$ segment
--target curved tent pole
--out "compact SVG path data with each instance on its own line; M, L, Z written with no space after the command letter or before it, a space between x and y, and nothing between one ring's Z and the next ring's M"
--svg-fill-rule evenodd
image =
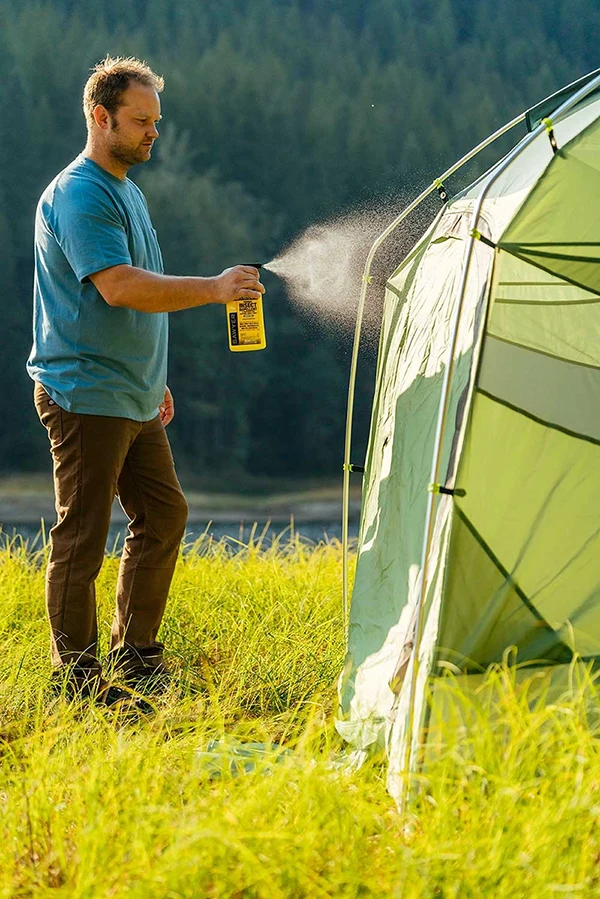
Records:
M371 278L370 273L373 259L380 246L413 211L435 190L444 191L443 182L484 149L518 124L525 120L527 112L523 112L484 140L435 180L411 203L391 223L374 242L369 252L365 263L356 321L351 362L347 404L343 474L342 526L342 582L343 616L344 624L347 629L349 608L348 599L348 535L350 475L352 468L350 460L351 448L355 389L358 359L366 294Z
M434 521L433 513L435 501L434 485L438 483L444 434L449 402L450 388L460 320L473 253L474 242L477 238L477 227L484 201L496 180L535 139L548 128L547 118L533 130L504 158L483 189L473 210L469 240L463 265L458 299L454 316L451 342L442 387L434 447L430 485L428 496L421 567L421 582L415 623L411 664L409 700L403 769L404 779L401 808L405 807L408 796L409 778L412 768L412 750L417 682L419 673L419 655L424 623L424 610L427 587L427 571ZM599 75L570 97L552 113L552 118L562 115L600 86Z

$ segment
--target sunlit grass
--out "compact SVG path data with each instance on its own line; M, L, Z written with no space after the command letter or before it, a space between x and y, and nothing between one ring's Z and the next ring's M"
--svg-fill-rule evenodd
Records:
M159 703L154 719L122 723L95 707L68 705L48 693L47 627L43 605L44 549L34 554L17 542L0 554L0 897L197 897L451 897L600 896L600 769L592 678L584 678L569 695L550 702L532 702L507 670L491 674L476 698L461 696L450 679L446 686L460 712L434 737L436 750L423 772L407 813L400 817L385 788L385 769L378 760L351 774L339 761L344 748L334 729L335 683L344 655L340 594L340 550L337 544L308 547L299 541L263 549L257 543L235 554L204 539L184 553L179 561L163 632L178 681ZM107 558L98 583L101 635L107 641L118 560ZM245 742L284 746L289 752L267 749L248 770L231 762L235 747ZM215 744L222 754L205 755Z

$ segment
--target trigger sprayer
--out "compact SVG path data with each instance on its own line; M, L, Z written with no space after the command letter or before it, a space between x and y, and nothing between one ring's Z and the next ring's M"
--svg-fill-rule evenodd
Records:
M258 298L245 298L231 301L226 304L228 328L229 349L233 352L241 352L266 349L266 338L263 313L262 297ZM258 269L262 268L262 264L251 263L250 265Z

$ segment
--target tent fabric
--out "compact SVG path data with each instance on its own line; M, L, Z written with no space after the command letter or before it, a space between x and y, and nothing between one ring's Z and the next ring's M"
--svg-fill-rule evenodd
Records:
M600 75L600 69L597 69L561 89L549 97L546 98L527 111L526 116L526 120L527 130L531 132L544 118L550 116L559 105L594 78Z
M597 499L600 482L600 446L549 427L477 391L474 399L471 424L456 483L465 491L465 496L455 498L457 524L452 527L456 551L449 554L445 602L445 621L440 630L439 645L452 654L452 662L462 655L482 667L501 660L503 647L517 644L521 662L549 658L546 625L556 631L556 644L564 642L583 657L600 653L600 522ZM460 537L461 523L465 521L484 547L489 547L505 575L496 589L480 590L486 568L482 557L477 565L468 565ZM539 640L527 646L518 641L518 619L530 616L533 608L539 617ZM486 654L485 641L477 635L490 615L494 615L493 632L500 653ZM522 607L503 606L505 590L517 588L523 600ZM477 602L477 619L466 620L466 632L457 619Z
M600 195L600 121L596 121L557 152L544 175L529 194L520 212L509 225L498 245L519 258L568 282L600 295L600 209L589 198Z
M416 752L421 736L416 726L411 747L405 745L411 695L416 696L415 721L425 719L427 689L449 668L471 681L511 652L520 663L561 669L575 658L600 660L600 518L597 501L600 490L600 105L597 92L553 123L560 150L554 154L545 133L534 136L490 187L497 165L446 205L421 240L390 278L386 292L364 486L356 573L350 613L348 653L340 681L339 732L357 749L385 745L389 759L390 792L399 797L408 754ZM477 227L497 248L475 240L455 349L440 479L455 494L440 496L434 508L417 685L411 684L416 611L423 580L422 557L425 517L437 419L473 211L483 190L488 191Z
M576 436L600 443L600 418L598 414L598 397L600 393L600 367L579 362L573 362L487 335L479 380L479 390L505 404L521 410L536 419Z
M530 139L530 135L516 145L519 149L526 140L530 140L520 153L515 163L509 166L497 178L496 173L503 160L494 165L483 175L453 198L450 205L455 208L461 200L467 201L465 208L472 210L474 203L491 180L495 179L486 196L484 208L491 226L491 236L494 241L498 240L536 183L544 174L547 167L554 157L547 134L543 132ZM553 119L555 136L559 147L563 149L574 138L580 134L598 118L598 97L582 101L575 109L560 117Z
M346 739L364 749L364 739L382 730L396 698L388 685L396 667L419 592L423 527L438 408L451 333L453 301L459 288L461 264L468 235L469 216L450 211L442 213L407 261L391 278L385 299L373 417L374 421L367 455L357 570L354 584L349 633L349 651L340 684L342 719L337 727ZM482 305L491 257L488 247L477 244L458 342L456 368L453 380L450 417L455 423L461 412L460 400L471 373L472 334ZM444 452L444 471L449 466L454 438L453 428L448 429Z
M596 295L561 280L510 255L502 254L502 275L494 289L493 302L487 327L487 334L519 346L525 346L564 360L594 365L600 340L600 302Z

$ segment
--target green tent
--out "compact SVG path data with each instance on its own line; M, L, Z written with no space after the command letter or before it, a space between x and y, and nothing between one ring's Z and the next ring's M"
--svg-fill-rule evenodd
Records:
M345 461L345 505L347 509L353 391L362 314L372 258L378 246L426 195L437 188L445 203L432 225L389 279L385 298L370 436L366 461L357 565L349 620L348 655L340 683L339 731L360 754L381 743L389 754L389 789L397 796L416 757L427 701L444 671L451 667L466 687L515 646L517 663L565 671L573 658L600 660L600 73L594 72L515 119L432 184L383 234L368 257L353 354ZM529 132L505 157L467 189L448 200L444 180L483 147L523 120Z

